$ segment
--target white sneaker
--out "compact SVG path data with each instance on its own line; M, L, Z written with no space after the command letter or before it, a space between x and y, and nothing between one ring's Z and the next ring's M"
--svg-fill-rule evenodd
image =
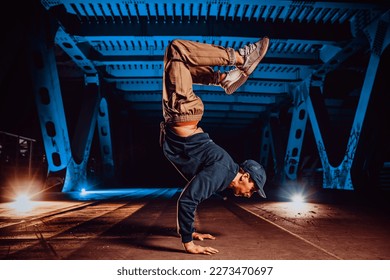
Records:
M219 85L224 89L226 93L230 95L231 94L235 92L239 87L247 81L248 77L244 72L237 68L235 68L231 70L224 73L226 73L226 77L221 81Z
M255 69L265 55L268 49L269 43L269 39L268 37L264 37L264 38L256 42L257 43L247 45L242 48L238 49L239 54L244 57L244 63L242 66L238 66L238 68L242 70L245 74L249 76Z

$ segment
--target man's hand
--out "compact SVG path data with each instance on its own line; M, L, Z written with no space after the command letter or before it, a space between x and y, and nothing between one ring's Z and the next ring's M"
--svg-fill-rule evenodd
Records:
M193 234L192 232L192 237L194 240L198 240L203 241L205 239L210 239L214 240L216 239L213 235L209 234L205 234L194 232Z
M183 243L183 245L187 253L196 254L200 254L211 255L219 252L218 250L211 247L205 247L198 245L194 244L193 241L189 241L191 242Z

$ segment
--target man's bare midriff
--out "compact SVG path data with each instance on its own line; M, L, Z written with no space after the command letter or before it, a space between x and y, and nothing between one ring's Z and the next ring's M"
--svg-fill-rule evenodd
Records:
M183 122L179 123L176 123L171 125L170 128L174 133L181 137L187 137L193 135L197 133L201 133L203 132L202 128L198 127L198 122Z

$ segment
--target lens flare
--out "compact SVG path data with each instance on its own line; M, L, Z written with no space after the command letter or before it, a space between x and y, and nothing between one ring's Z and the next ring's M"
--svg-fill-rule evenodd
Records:
M304 203L305 201L305 199L303 195L301 194L295 194L291 196L291 198L292 202L297 203Z
M34 204L31 200L30 196L26 193L19 193L15 198L14 202L12 203L12 207L16 212L21 213L25 213L32 210L34 206Z

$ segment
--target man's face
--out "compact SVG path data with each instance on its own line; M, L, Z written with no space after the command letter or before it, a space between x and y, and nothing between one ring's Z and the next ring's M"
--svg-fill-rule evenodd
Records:
M250 176L248 173L244 173L240 178L237 183L231 186L235 196L238 196L250 198L254 192L255 193L257 191L256 187L254 183L250 178Z

